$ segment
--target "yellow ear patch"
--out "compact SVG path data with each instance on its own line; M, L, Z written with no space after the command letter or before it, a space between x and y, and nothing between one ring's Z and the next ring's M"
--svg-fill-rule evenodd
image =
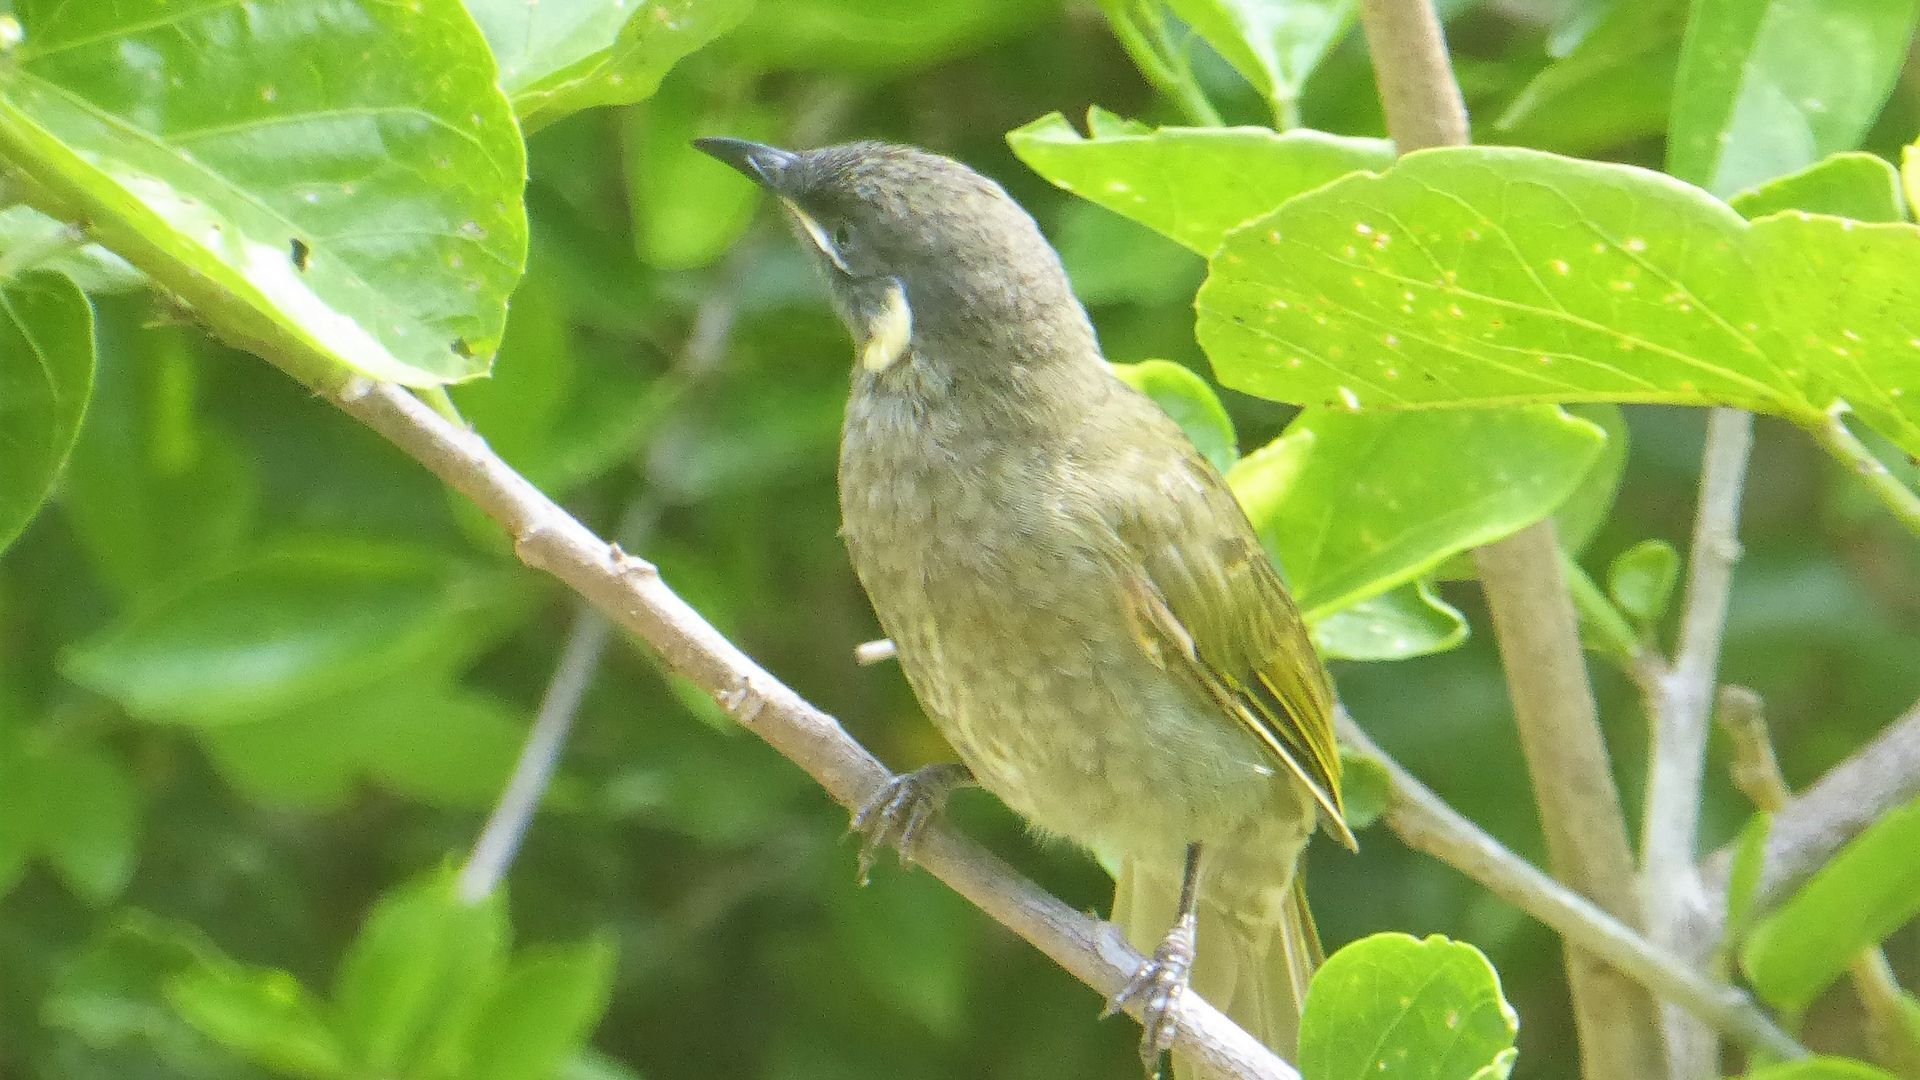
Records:
M912 316L904 289L898 280L889 282L882 310L868 322L866 337L859 352L859 361L866 370L877 373L885 370L907 353L912 333Z
M791 200L782 198L781 202L785 208L794 218L814 245L843 273L850 273L849 269L833 243L826 229L813 217Z

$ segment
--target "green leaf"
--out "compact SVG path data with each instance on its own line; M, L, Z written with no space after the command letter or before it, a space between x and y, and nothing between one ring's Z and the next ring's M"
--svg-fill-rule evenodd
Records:
M77 439L92 389L95 358L92 313L86 298L69 278L53 273L36 273L11 281L0 281L0 456L7 464L0 472L0 551L4 551L32 519L48 496Z
M147 305L109 302L98 312L99 364L89 418L73 451L58 497L65 519L103 582L126 598L172 590L234 560L251 529L261 496L261 479L247 449L201 406L207 367L203 340L182 327L135 328Z
M1131 364L1111 364L1111 368L1121 380L1150 398L1177 423L1206 459L1224 473L1238 457L1237 438L1232 421L1210 385L1200 376L1180 364L1165 360L1148 360Z
M532 5L523 0L466 0L466 6L484 34L499 67L499 79L524 127L530 131L577 110L598 106L632 103L650 97L672 66L733 28L746 15L752 0L652 0L633 4L603 0L546 0Z
M137 861L140 808L137 790L119 760L94 745L63 740L0 740L0 892L13 883L7 867L16 871L28 858L41 857L75 893L96 907L114 900L128 884Z
M1542 139L1561 149L1612 146L1665 131L1670 104L1672 83L1689 6L1688 0L1611 0L1581 39L1531 79L1496 121L1497 128L1508 135L1506 141L1535 146Z
M1844 217L1866 222L1899 222L1907 220L1900 192L1899 177L1892 165L1874 154L1856 152L1834 154L1810 166L1733 195L1728 203L1749 220L1790 210Z
M525 724L508 705L492 696L449 684L438 678L393 681L304 704L283 715L203 729L199 738L222 775L249 796L269 805L321 810L341 804L362 777L371 777L387 788L431 805L484 808L494 800L511 770L525 736Z
M1279 561L1309 621L1417 578L1454 554L1505 536L1547 515L1576 488L1602 449L1605 435L1595 426L1549 406L1523 409L1435 412L1395 415L1351 413L1335 409L1308 409L1300 414L1280 438L1238 462L1227 477L1268 550Z
M1435 935L1421 941L1404 934L1382 932L1352 943L1329 958L1310 984L1301 1019L1298 1063L1304 1080L1495 1080L1506 1076L1511 1067L1518 1019L1503 997L1497 973L1478 948Z
M1167 0L1169 7L1256 87L1265 99L1278 104L1277 115L1289 114L1308 76L1351 26L1357 6L1354 0Z
M1119 127L1119 120L1095 108L1088 117L1092 137L1082 137L1061 114L1048 114L1007 135L1014 153L1033 170L1056 185L1154 229L1203 255L1213 252L1230 229L1277 206L1289 198L1357 170L1384 167L1392 158L1391 145L1382 140L1339 137L1305 129L1280 134L1264 128L1164 128L1146 131Z
M371 1073L401 1075L423 1066L470 1025L474 1008L493 994L505 962L508 935L503 894L498 890L471 904L458 897L453 873L437 870L391 892L378 902L344 956L334 989L335 1021L357 1068Z
M1741 953L1742 966L1756 990L1768 1001L1791 1013L1805 1009L1866 948L1877 944L1920 912L1920 802L1885 815L1847 845L1788 900L1754 926Z
M1893 1075L1866 1063L1847 1058L1823 1056L1776 1064L1755 1069L1745 1074L1744 1080L1896 1080Z
M1748 223L1709 195L1652 172L1515 149L1458 148L1411 153L1384 174L1352 176L1290 201L1273 214L1234 233L1216 256L1198 299L1198 335L1223 385L1282 401L1391 409L1561 401L1615 401L1738 406L1818 425L1837 398L1909 452L1920 453L1920 396L1904 392L1920 350L1920 297L1910 269L1920 257L1920 228L1787 214Z
M185 1021L166 998L166 987L174 977L201 964L222 960L219 951L198 928L131 909L115 915L60 971L38 1014L48 1028L70 1033L100 1052L138 1039L148 1054L179 1069L178 1075L212 1078L232 1075L224 1068L232 1059Z
M641 259L661 268L682 268L706 265L726 251L747 228L763 193L758 186L733 170L716 168L716 161L690 146L692 138L718 133L749 139L773 139L781 129L777 112L756 102L743 103L716 97L689 80L674 80L646 108L633 110L625 118L625 169L636 244Z
M343 1048L329 1025L322 1006L295 977L283 970L253 967L223 960L200 964L171 978L166 985L166 998L187 1021L212 1040L279 1074L323 1079L348 1076Z
M1829 154L1857 147L1878 114L1903 66L1920 8L1914 0L1695 0L1686 32L1674 92L1668 144L1668 171L1723 197L1805 167Z
M1629 430L1620 408L1610 402L1569 406L1566 410L1570 415L1593 424L1605 433L1606 443L1577 488L1554 513L1556 533L1563 550L1574 554L1581 552L1611 514L1624 475L1629 446Z
M580 1053L607 1006L614 974L616 949L611 938L599 937L574 946L534 949L517 958L492 997L480 1008L464 1042L468 1068L460 1074L472 1080L551 1080L562 1065Z
M338 536L287 542L176 595L137 608L65 654L63 669L69 677L119 702L132 715L159 722L216 725L256 720L323 696L381 682L403 672L451 669L496 638L520 607L519 592L502 573L461 564L430 548Z
M1340 789L1347 825L1356 830L1366 828L1380 820L1390 808L1392 799L1392 782L1390 773L1378 759L1370 755L1351 752L1343 746L1340 750Z
M837 78L888 75L934 63L1006 38L1057 12L1057 7L1046 0L945 0L939 3L911 0L772 0L758 4L730 44L765 65L831 72Z
M1752 816L1735 841L1734 852L1729 871L1727 895L1727 913L1723 941L1729 945L1736 945L1743 940L1753 913L1753 907L1764 867L1766 847L1772 824L1772 813L1761 811Z
M1608 568L1608 593L1622 611L1644 623L1655 623L1666 611L1678 576L1679 562L1676 550L1663 540L1649 539L1636 544L1616 557Z
M1062 206L1050 232L1077 297L1090 309L1112 304L1187 305L1205 273L1205 260L1164 236L1092 202L1074 199Z
M1920 214L1920 141L1903 148L1901 169L1902 181L1906 197L1906 205L1917 214Z
M95 243L72 248L67 242L69 226L23 205L12 205L0 210L0 256L23 249L58 250L34 263L35 268L63 274L89 294L118 292L143 287L147 280L123 260Z
M231 2L184 5L155 0L76 4L52 0L17 0L24 37L0 70L0 151L18 171L32 205L63 220L85 220L101 242L189 304L221 337L273 353L311 383L337 384L349 370L416 386L482 375L499 336L506 298L525 261L524 152L484 41L457 0L418 0L404 5L357 0L284 0L260 8Z
M1445 651L1462 643L1468 635L1466 616L1434 595L1425 578L1338 609L1319 614L1310 620L1313 638L1322 655L1330 659L1377 661L1402 659Z

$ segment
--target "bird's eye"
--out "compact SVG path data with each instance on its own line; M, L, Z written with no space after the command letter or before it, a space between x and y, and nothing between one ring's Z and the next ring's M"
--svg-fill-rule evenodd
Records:
M847 251L853 242L853 230L847 223L841 222L834 226L830 235L830 239L835 249L843 253Z

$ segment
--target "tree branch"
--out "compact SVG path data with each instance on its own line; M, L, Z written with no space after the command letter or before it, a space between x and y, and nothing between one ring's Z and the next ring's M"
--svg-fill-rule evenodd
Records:
M1559 933L1566 942L1662 997L1677 1003L1702 1020L1744 1044L1789 1059L1807 1054L1739 989L1709 979L1672 954L1657 947L1627 925L1525 861L1460 814L1385 753L1343 712L1339 718L1341 740L1376 759L1388 772L1392 784L1386 822L1409 846L1438 858Z
M1652 737L1642 832L1641 903L1645 929L1654 942L1703 963L1710 950L1692 925L1700 887L1695 861L1710 714L1733 568L1740 551L1737 535L1740 502L1752 437L1752 415L1740 409L1716 408L1709 413L1698 504L1690 550L1689 573L1677 650L1672 667L1660 675L1647 699ZM1670 1005L1660 1011L1669 1075L1677 1080L1692 1080L1717 1073L1717 1045L1710 1032Z
M1916 703L1866 746L1822 776L1775 815L1769 835L1763 871L1752 903L1755 914L1770 908L1825 863L1844 845L1885 813L1920 796L1920 703ZM1724 925L1728 875L1733 853L1731 845L1714 852L1702 865L1705 911L1714 941L1718 939Z
M1476 564L1487 593L1523 745L1547 837L1550 863L1555 873L1619 918L1633 920L1638 908L1633 892L1633 866L1618 798L1598 726L1579 639L1577 617L1560 564L1561 555L1550 520L1474 552ZM1467 144L1470 131L1461 91L1453 74L1439 22L1430 0L1362 0L1361 16L1389 133L1401 153L1429 147ZM1653 1003L1619 972L1569 950L1567 966L1586 1077L1654 1076L1659 1063L1652 1040Z
M399 387L354 378L332 398L339 407L377 431L467 497L507 530L522 561L559 579L615 622L648 643L671 668L708 692L741 724L805 770L844 807L862 806L889 778L888 770L849 737L836 721L798 696L729 642L664 583L652 565L597 537L492 453L478 436L455 427ZM979 846L935 825L922 835L915 848L916 861L997 921L1011 929L1104 996L1117 992L1143 961L1113 928L1065 906ZM1190 994L1180 998L1178 1047L1220 1075L1235 1080L1298 1080L1298 1074L1198 996Z

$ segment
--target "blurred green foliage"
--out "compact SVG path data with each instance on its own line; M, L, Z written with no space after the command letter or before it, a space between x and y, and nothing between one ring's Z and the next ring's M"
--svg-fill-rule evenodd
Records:
M1597 166L1521 153L1430 155L1384 174L1388 154L1351 3L1293 0L1064 5L1040 0L723 0L470 2L222 4L144 24L158 0L0 0L25 39L0 48L0 134L35 206L87 209L93 236L182 291L148 291L127 264L24 207L0 210L0 532L0 571L0 1076L69 1078L436 1077L1090 1078L1134 1075L1133 1030L1094 1022L1096 997L923 874L887 872L856 888L841 814L795 770L634 649L607 654L506 894L466 903L445 865L469 848L550 678L574 603L515 564L504 537L414 464L262 362L185 324L300 357L294 370L326 386L352 370L424 384L472 376L452 396L490 445L605 535L625 530L705 616L899 769L949 757L892 669L855 667L851 647L878 634L839 549L831 470L849 349L802 260L746 183L687 148L688 137L724 133L805 145L876 136L940 149L1000 179L1057 242L1106 346L1230 471L1337 657L1336 676L1348 707L1406 764L1507 843L1537 859L1543 848L1481 607L1457 554L1552 511L1580 562L1657 641L1691 514L1701 414L1657 405L1353 415L1373 389L1295 371L1234 322L1294 309L1300 340L1376 358L1402 311L1459 301L1398 290L1428 229L1472 248L1478 317L1523 316L1379 378L1445 373L1453 401L1720 401L1703 363L1747 404L1806 422L1838 387L1902 451L1915 448L1912 275L1912 228L1779 217L1751 226L1706 194L1625 166L1672 167L1751 218L1786 209L1904 222L1890 165L1920 121L1910 2L1536 0L1442 5L1480 139L1590 156ZM1787 423L1761 422L1749 486L1723 674L1762 692L1789 782L1805 784L1915 698L1917 540ZM1576 1068L1559 951L1549 932L1375 827L1358 856L1315 849L1311 894L1330 947L1388 929L1476 943L1401 938L1366 938L1320 990L1344 1023L1378 1002L1345 982L1352 970L1437 971L1487 1019L1484 1076L1567 1077ZM1813 1047L1863 1054L1858 1009L1813 976L1884 932L1897 971L1917 963L1900 888L1837 945L1799 932L1912 870L1911 844L1870 836L1779 913L1746 958L1799 1007ZM1037 845L990 798L962 796L954 818L1075 906L1105 909L1107 879L1079 853ZM1645 724L1629 680L1596 657L1603 715L1631 806L1644 768ZM1135 65L1203 93L1230 125L1299 117L1330 134L1157 128L1191 119ZM1204 266L1226 243L1251 269L1216 268L1200 318L1221 377L1309 410L1209 387L1192 311ZM1709 783L1708 842L1731 840L1749 812L1717 770ZM1645 337L1677 363L1638 369L1658 393L1608 380ZM1569 311L1541 301L1557 258L1595 288ZM1871 1076L1864 1066L1820 1061L1754 1076ZM1814 364L1852 332L1872 339L1855 365ZM1645 309L1623 309L1605 285L1645 274ZM1523 1020L1513 1060L1501 990ZM1566 358L1545 390L1536 357Z

